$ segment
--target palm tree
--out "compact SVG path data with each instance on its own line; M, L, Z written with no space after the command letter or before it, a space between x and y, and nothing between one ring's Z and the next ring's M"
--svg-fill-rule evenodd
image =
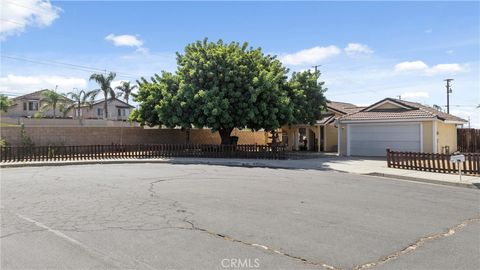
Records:
M83 90L78 91L78 90L75 92L71 92L67 93L67 95L73 102L70 108L66 109L67 111L73 108L74 107L76 108L78 117L81 123L82 118L80 114L81 108L81 107L86 105L91 106L93 102L98 91L93 90L89 91Z
M91 75L89 80L92 81L92 80L98 83L100 87L99 91L100 90L103 92L104 96L104 118L107 119L108 115L108 111L107 102L109 95L113 98L115 97L115 93L113 88L111 86L112 81L115 79L116 75L114 72L110 72L108 75L100 74L93 74Z
M119 97L123 96L123 97L127 104L129 104L129 98L133 91L135 89L139 86L135 85L130 85L132 84L128 81L123 81L120 86L116 86L118 87L114 88L120 91L120 93Z
M56 112L57 106L61 104L62 103L64 103L68 100L61 94L56 92L56 90L47 90L42 93L43 98L41 100L42 104L43 104L41 108L42 111L45 111L51 108L53 109L53 118L56 118Z

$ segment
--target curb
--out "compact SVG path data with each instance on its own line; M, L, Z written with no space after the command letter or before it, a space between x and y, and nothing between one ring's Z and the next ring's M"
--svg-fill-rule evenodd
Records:
M262 163L256 162L243 162L221 161L205 161L200 159L198 160L180 160L158 159L133 159L131 160L93 160L71 161L36 162L24 163L8 163L0 164L0 168L11 168L34 167L62 166L85 165L117 164L147 164L145 163L172 164L197 165L197 164L208 165L227 166L238 167L261 168L284 169L294 169L287 166L273 166Z
M284 169L318 170L323 171L319 168L295 168L287 166L276 166L254 161L250 162L243 162L221 161L223 160L216 161L196 159L197 160L179 160L157 159L134 159L130 160L93 160L71 161L36 162L30 163L22 163L0 164L0 168L11 168L34 167L81 165L119 164L141 164L150 163L163 164L198 165L210 165L236 167L257 168ZM380 173L376 172L361 174L335 170L333 171L344 173L348 173L360 175L388 178L433 184L474 189L480 189L480 186L473 184L455 182L451 182L406 176L400 175Z
M374 172L372 173L361 174L363 175L374 176L378 177L391 178L402 180L405 180L419 182L449 186L458 187L476 189L480 189L480 186L477 186L473 184L454 182L450 182L438 180L436 180L406 176L398 175Z

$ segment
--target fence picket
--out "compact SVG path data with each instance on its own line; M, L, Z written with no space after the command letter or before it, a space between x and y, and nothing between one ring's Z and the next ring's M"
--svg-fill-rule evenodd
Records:
M387 150L387 166L393 168L401 168L405 169L425 171L447 173L458 173L458 169L456 164L450 162L450 154L444 154L423 153L411 152L400 152ZM465 161L462 165L462 173L469 175L480 175L480 153L465 153Z

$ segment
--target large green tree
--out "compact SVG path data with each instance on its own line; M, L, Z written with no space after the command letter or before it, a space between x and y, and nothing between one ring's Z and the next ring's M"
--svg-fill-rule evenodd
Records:
M112 81L115 79L117 73L111 72L107 75L101 74L92 74L90 77L90 81L95 81L100 87L99 91L102 91L104 96L104 118L107 119L108 117L108 108L107 103L109 96L113 99L116 95L114 90L111 86Z
M322 112L326 110L326 100L324 93L327 89L323 87L325 82L319 82L320 72L312 72L308 70L303 72L293 73L287 85L288 96L290 97L293 109L293 124L308 124L313 125L317 120L321 118Z
M178 68L175 74L164 72L160 75L156 75L149 81L143 79L139 82L139 90L135 97L135 101L139 102L139 108L131 115L131 119L150 125L164 125L168 127L174 127L179 126L185 129L207 127L220 133L222 144L229 144L231 131L235 128L241 129L248 128L255 130L264 129L268 131L273 131L283 125L295 123L312 115L319 115L322 109L324 99L320 100L315 97L311 102L307 100L315 89L323 97L321 86L313 87L311 78L318 78L318 74L306 73L304 75L294 74L295 81L288 82L288 71L276 57L263 54L260 48L250 48L247 43L241 44L233 42L225 45L222 41L210 42L206 40L187 45L183 54L177 53L177 60ZM311 107L300 110L295 110L297 105L305 105ZM303 110L311 109L315 112L308 113ZM305 88L300 87L300 83L305 83Z

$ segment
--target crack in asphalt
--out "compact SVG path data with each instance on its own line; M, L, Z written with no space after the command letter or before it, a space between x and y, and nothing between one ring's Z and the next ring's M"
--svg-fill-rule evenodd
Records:
M440 233L433 234L423 237L419 238L418 240L404 248L400 250L388 255L383 257L378 260L373 262L369 262L364 264L355 266L352 270L359 270L372 268L382 264L384 264L390 261L398 259L400 256L408 254L414 252L418 248L422 246L427 242L436 240L448 237L453 235L460 229L467 226L471 223L480 222L480 216L466 219L459 223L449 228L445 231Z
M248 246L262 249L270 252L276 254L298 261L302 263L330 270L343 270L343 269L335 266L329 265L325 263L321 262L315 262L298 256L283 252L271 247L264 245L253 243L248 242L234 238L225 234L218 233L196 226L194 222L184 219L183 221L190 224L191 228L187 228L188 230L199 231L218 238L228 241L242 244Z
M263 245L254 243L250 243L245 241L234 238L225 234L217 233L211 231L204 228L199 227L192 221L186 219L194 214L185 210L182 210L183 213L187 213L187 215L183 217L182 222L188 223L191 227L175 227L175 226L153 229L151 230L166 229L173 229L186 230L197 231L225 240L236 243L238 243L252 247L259 248L271 252L271 253L280 255L300 262L306 264L319 267L330 270L343 270L341 268L334 266L321 262L314 262L304 258L277 250L277 249ZM150 182L148 190L150 193L150 197L153 197L157 195L154 189L156 184L162 182L175 180L180 179L186 176L190 176L198 173L191 173L193 174L157 179L156 181ZM171 206L175 207L179 206L179 202L174 200ZM116 229L129 230L138 230L136 229L125 229L120 227L116 227Z

